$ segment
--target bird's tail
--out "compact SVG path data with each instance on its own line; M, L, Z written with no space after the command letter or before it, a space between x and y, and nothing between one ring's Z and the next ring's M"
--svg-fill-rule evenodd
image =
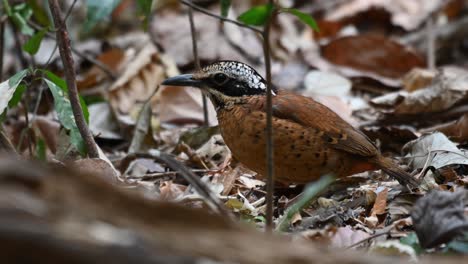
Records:
M413 177L408 173L401 168L390 159L388 158L383 157L379 157L377 161L377 165L386 173L400 182L400 184L414 188L419 186L419 182Z

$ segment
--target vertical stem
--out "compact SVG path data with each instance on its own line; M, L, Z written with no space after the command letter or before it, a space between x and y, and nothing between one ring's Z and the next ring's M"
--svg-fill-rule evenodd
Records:
M192 47L196 70L199 71L201 68L200 61L198 55L197 42L195 26L192 7L189 6L188 11L190 26L192 41ZM207 100L205 94L204 95L201 91L203 107L204 119L204 126L208 126L208 115Z
M72 107L74 117L78 128L88 150L88 155L92 158L98 158L99 154L97 146L91 133L86 123L80 103L79 99L79 95L77 90L74 63L71 50L70 41L66 26L61 16L58 0L49 0L49 6L55 26L60 55L63 63L66 81L68 88L69 99Z
M434 14L431 14L428 18L426 22L427 40L427 46L428 44L427 51L427 55L426 53L427 59L427 65L430 70L434 70L435 68L435 44L434 23Z
M265 65L266 76L267 86L267 97L266 110L267 114L266 127L266 145L267 183L266 192L267 190L266 199L267 204L266 211L266 230L271 232L273 228L273 209L274 187L274 178L273 155L273 141L272 118L272 95L271 72L271 66L270 45L269 41L270 31L271 24L274 18L275 9L273 10L268 19L264 27L263 34L263 45ZM273 6L273 1L271 0L268 2Z
M0 20L0 82L4 81L3 80L4 53L4 49L5 41L4 37L5 29L5 25L7 17L8 16L2 16Z
M29 64L26 58L23 53L20 35L16 26L10 18L10 23L13 34L15 41L15 50L21 64L22 69L24 69L28 68Z

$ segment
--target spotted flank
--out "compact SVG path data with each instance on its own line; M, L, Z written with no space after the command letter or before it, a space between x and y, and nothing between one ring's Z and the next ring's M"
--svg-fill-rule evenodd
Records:
M255 89L266 90L266 81L251 67L243 63L234 61L222 61L209 65L203 68L203 71L208 72L220 71L226 74L230 77L235 79L242 80L248 84L249 88ZM276 95L274 91L272 90L273 95Z

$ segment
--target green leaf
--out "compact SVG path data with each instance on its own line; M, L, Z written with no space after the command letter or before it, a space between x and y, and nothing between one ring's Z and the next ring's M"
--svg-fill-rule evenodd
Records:
M5 12L7 15L7 16L11 17L12 15L12 11L10 6L8 2L8 0L3 0L3 8Z
M400 238L400 242L413 248L416 254L419 255L424 252L424 250L421 246L419 242L418 238L415 232L410 232L412 233L407 234L407 236Z
M108 18L112 12L118 5L122 0L103 0L99 1L95 0L86 0L87 10L87 17L86 21L84 25L84 30L89 31L99 22L104 20Z
M250 9L242 14L238 17L238 20L246 24L251 25L259 26L264 25L272 13L274 6L270 4L266 4L264 5L256 6Z
M44 80L48 86L51 92L54 99L54 104L55 110L61 123L66 129L70 131L70 140L73 146L75 146L79 150L81 154L85 153L84 143L75 121L72 109L71 104L68 98L65 94L64 90L51 80L45 78Z
M27 52L32 55L36 54L39 49L40 46L43 38L45 35L47 31L47 29L44 29L35 33L23 46L23 50Z
M31 18L32 14L32 10L29 6L29 5L25 3L21 3L21 4L16 5L12 8L11 12L11 16L10 16L15 25L19 28L22 33L26 35L33 35L34 31L27 23L27 21Z
M27 69L17 73L8 80L4 81L5 82L0 83L0 114L4 112L10 101L12 99L15 92L20 83L23 79L27 75L29 71Z
M37 141L36 148L36 155L39 160L45 161L46 159L46 145L43 139L41 138Z
M47 70L43 70L47 78L48 79L54 83L56 85L61 88L64 92L68 93L68 89L67 86L66 81L59 77L53 73Z
M292 9L282 9L283 12L286 12L291 14L295 16L301 20L304 23L308 25L313 29L318 32L319 32L319 28L314 18L309 15L302 12L296 9Z
M27 22L20 14L15 12L16 13L13 13L11 18L14 23L20 30L23 34L31 36L33 35L34 31L27 23Z
M10 109L18 105L18 104L21 100L23 93L26 91L27 87L25 84L19 84L14 93L12 99L9 100L8 106Z
M226 17L227 17L229 9L231 4L231 0L221 0L221 16Z
M66 94L68 94L68 88L65 80L59 77L53 73L47 70L43 70L47 78L51 81L57 86ZM86 122L89 124L89 111L87 107L86 101L80 96L79 97L80 103L83 113Z
M148 18L150 17L152 9L152 6L153 0L137 0L137 6L138 14L144 16L143 22L143 26L146 31L148 27Z
M49 27L51 24L50 20L49 19L48 14L43 5L36 0L26 0L27 4L29 5L33 12L33 16L35 21L36 21L41 25L45 27Z
M318 195L329 185L334 181L334 177L330 175L326 175L321 177L318 181L308 184L305 188L303 192L301 197L293 204L288 208L286 210L283 216L278 220L278 224L275 231L286 231L288 228L292 217L310 203L310 201Z

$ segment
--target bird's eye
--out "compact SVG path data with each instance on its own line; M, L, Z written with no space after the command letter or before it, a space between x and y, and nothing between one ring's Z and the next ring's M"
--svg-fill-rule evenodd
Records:
M219 85L222 85L223 84L228 80L228 76L226 74L222 73L216 73L213 77L214 82Z

